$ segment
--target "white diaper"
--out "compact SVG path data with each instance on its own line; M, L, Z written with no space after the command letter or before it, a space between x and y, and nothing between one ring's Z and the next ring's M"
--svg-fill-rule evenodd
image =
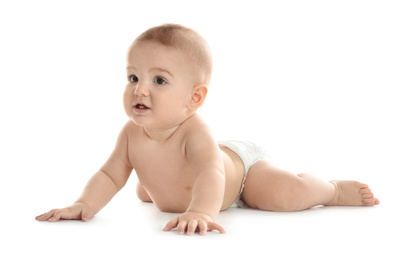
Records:
M252 165L261 160L271 160L270 156L266 153L262 147L251 142L245 141L220 141L216 143L221 147L225 147L228 148L234 152L242 159L245 169L245 175L243 180L241 189L238 197L236 203L239 207L244 208L248 206L241 200L241 196L244 188L247 175L248 171Z

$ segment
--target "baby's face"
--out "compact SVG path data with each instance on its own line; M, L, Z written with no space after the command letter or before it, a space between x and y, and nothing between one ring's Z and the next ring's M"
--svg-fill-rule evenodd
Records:
M194 80L189 67L186 61L184 53L177 49L164 46L160 44L151 42L135 42L129 49L127 57L127 83L124 95L124 107L127 114L136 124L144 127L158 129L170 129L180 124L190 116L193 112L188 107L194 85Z

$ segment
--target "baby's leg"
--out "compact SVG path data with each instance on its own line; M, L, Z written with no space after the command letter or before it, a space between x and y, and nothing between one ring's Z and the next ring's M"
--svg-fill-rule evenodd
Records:
M327 182L308 174L301 174L295 175L287 171L282 170L265 161L259 161L250 168L247 177L242 199L251 207L264 210L279 211L295 211L302 210L319 205L366 205L370 206L379 204L378 200L374 198L367 185L354 181L337 181Z

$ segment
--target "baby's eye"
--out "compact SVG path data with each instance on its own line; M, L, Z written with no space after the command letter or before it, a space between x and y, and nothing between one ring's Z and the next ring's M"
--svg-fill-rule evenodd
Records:
M138 82L138 80L137 76L133 75L131 75L128 77L129 81L133 83Z
M154 80L154 83L160 85L162 85L167 83L164 79L160 77L156 77Z

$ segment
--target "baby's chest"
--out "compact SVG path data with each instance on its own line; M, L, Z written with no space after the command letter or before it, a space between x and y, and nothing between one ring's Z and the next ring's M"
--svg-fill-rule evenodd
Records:
M130 160L141 182L166 182L179 180L184 181L184 180L189 181L193 178L192 170L186 158L184 150L180 149L177 147L162 147L158 149L152 149L152 147L145 147L143 148L130 151Z

